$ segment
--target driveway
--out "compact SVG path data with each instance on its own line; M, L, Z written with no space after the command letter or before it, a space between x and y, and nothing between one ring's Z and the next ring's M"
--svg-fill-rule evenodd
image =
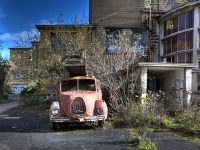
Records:
M8 111L4 112L2 117L0 117L0 149L5 150L69 150L113 150L111 149L120 150L124 150L128 149L128 139L127 133L120 129L114 129L110 127L107 127L103 129L96 129L89 127L82 127L72 126L65 128L64 126L59 132L52 131L50 127L49 128L48 111L46 110L40 111L36 108L32 107L33 108L26 108L19 106L20 107L9 109Z
M20 104L19 105L20 96L16 95L10 95L8 99L8 101L12 101L12 102L1 104L0 105L0 115L6 111L12 108L18 107Z

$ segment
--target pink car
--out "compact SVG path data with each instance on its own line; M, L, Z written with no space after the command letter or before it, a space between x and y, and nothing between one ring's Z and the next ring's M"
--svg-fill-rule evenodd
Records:
M56 100L58 101L54 101L51 105L49 113L50 119L53 129L58 129L60 124L64 122L69 123L77 123L75 124L82 123L88 125L94 125L103 126L105 120L106 120L108 113L108 109L106 104L104 100L102 100L102 93L100 85L100 83L95 77L87 76L78 76L76 77L72 77L63 79L58 82L58 90L56 96Z

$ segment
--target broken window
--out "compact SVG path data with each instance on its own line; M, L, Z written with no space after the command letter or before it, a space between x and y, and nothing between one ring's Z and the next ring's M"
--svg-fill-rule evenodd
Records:
M113 53L117 51L118 50L119 42L119 30L117 29L106 29L106 52L109 53Z
M136 53L143 53L147 48L147 32L145 31L134 31L133 30L132 35L133 46L136 51Z

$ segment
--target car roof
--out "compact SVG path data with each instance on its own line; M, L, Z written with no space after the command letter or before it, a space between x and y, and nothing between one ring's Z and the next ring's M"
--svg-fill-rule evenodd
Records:
M94 80L97 79L93 76L76 76L74 77L69 77L63 78L59 81L70 80L75 80L86 79L90 79Z

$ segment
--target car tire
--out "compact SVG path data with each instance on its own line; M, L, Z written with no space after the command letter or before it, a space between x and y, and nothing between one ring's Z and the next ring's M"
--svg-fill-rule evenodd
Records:
M55 130L59 130L60 128L60 124L56 122L52 122L52 129Z
M98 120L98 127L103 128L104 124L104 120L100 120L99 122Z

